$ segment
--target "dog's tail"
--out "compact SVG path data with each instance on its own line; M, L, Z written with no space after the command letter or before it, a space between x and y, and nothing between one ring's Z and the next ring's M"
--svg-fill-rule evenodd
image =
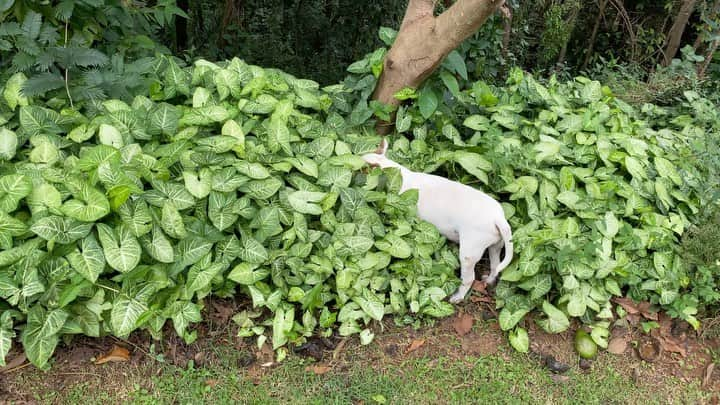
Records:
M499 264L497 270L498 273L508 266L512 260L513 256L513 245L511 228L509 224L504 217L500 217L500 219L496 222L496 226L504 242L505 254L503 260Z

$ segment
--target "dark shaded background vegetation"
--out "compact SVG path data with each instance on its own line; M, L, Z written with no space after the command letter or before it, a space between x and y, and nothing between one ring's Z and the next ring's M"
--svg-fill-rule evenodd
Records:
M376 33L379 26L398 27L407 1L397 0L374 0L359 2L347 0L224 0L180 0L179 4L186 10L190 20L177 24L176 31L164 33L172 37L175 52L184 52L188 57L219 59L237 56L263 66L277 66L300 76L313 78L324 84L339 82L344 76L346 66L380 45ZM502 39L509 19L498 14L466 44L479 66L475 71L476 78L502 79L508 65L518 65L528 71L576 74L598 66L615 68L638 79L645 79L663 59L664 43L682 1L629 0L623 1L540 0L508 3L513 14L505 50ZM705 57L716 40L719 2L715 0L697 1L679 47L691 46L695 54ZM717 57L704 72L706 76L718 76L720 69Z

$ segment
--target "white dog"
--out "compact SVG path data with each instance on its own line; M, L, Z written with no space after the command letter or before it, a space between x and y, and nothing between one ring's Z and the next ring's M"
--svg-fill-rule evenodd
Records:
M511 262L513 255L511 228L504 216L504 212L500 204L484 193L474 188L436 175L414 172L386 157L387 143L384 138L376 153L365 154L362 158L371 166L378 166L382 168L392 167L400 169L403 181L400 192L410 189L417 189L419 194L418 205L418 217L435 225L446 238L459 244L459 257L461 264L461 274L462 284L448 301L455 303L462 301L475 279L475 265L483 256L485 249L489 249L490 267L490 274L483 279L489 284L494 283L499 273ZM506 257L500 262L500 252L504 244Z

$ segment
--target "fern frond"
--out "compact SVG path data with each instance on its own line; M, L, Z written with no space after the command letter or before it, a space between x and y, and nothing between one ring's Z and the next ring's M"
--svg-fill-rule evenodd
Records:
M37 56L35 64L38 70L44 72L48 71L53 64L54 64L55 60L51 54L47 52L43 52Z
M101 101L106 99L107 97L105 93L102 89L97 87L75 86L73 92L72 90L73 99L77 101L83 101L87 100L96 102Z
M21 29L24 34L29 38L33 40L37 39L39 35L41 29L42 21L42 15L36 12L32 11L28 11L22 23Z
M15 43L16 48L25 53L30 55L37 56L41 51L39 44L34 40L24 35L20 35L22 36L17 37Z
M109 58L103 53L95 49L79 48L74 50L75 56L75 65L80 67L101 66L105 66L109 62Z
M59 20L64 21L68 21L73 14L75 4L75 0L63 0L55 7L55 17Z
M96 69L93 69L83 72L83 81L86 86L98 86L104 82L103 73Z
M23 85L21 89L23 96L32 97L43 95L50 91L64 87L64 78L58 74L49 72L45 72L30 77Z
M22 34L22 30L20 26L17 22L3 22L0 26L0 37L7 36L14 36Z
M38 42L39 42L45 45L53 45L57 44L61 37L59 32L57 28L46 22L43 25L38 38Z
M156 59L159 58L151 57L143 57L135 60L125 65L125 72L131 72L141 74L145 74L156 71L155 69Z
M104 66L108 63L109 59L105 54L94 49L75 47L54 47L50 50L61 66L65 68L80 67Z
M12 62L12 71L15 72L27 71L31 67L34 65L36 58L22 51L20 51L13 57Z

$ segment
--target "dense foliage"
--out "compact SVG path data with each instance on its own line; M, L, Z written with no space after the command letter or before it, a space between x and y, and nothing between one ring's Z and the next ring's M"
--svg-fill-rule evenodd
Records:
M528 2L506 1L513 17L510 21L501 13L497 13L482 26L481 31L465 42L470 70L474 79L492 80L501 83L510 67L514 66L543 75L555 72L564 73L569 78L594 67L601 69L608 65L633 68L631 79L644 82L662 59L667 33L678 11L680 0L639 0L622 2L611 0L588 1L568 0L543 0ZM407 1L363 1L332 0L214 1L187 1L184 7L190 17L189 21L182 20L167 36L173 38L176 51L213 60L238 56L252 63L270 67L278 67L299 76L312 78L322 83L334 83L344 78L346 66L377 46L375 31L382 25L398 29ZM703 58L708 55L720 32L720 12L718 0L698 0L680 46L690 46ZM715 60L704 72L709 84L720 77L720 53L715 51ZM438 13L453 1L438 2Z
M477 184L503 201L513 229L517 258L503 274L496 292L502 330L510 329L535 308L542 308L548 318L539 323L552 333L569 327L567 315L594 322L594 337L600 345L606 344L608 320L612 315L610 297L624 295L661 305L672 315L699 326L695 316L699 307L719 302L720 296L716 290L717 264L704 262L701 267L683 261L678 240L690 226L703 220L701 213L718 205L718 141L720 137L720 114L716 105L691 91L685 91L683 102L670 109L648 104L636 109L612 95L612 90L582 76L564 84L551 79L545 86L519 70L512 70L505 87L494 88L482 82L463 81L464 63L450 56L438 73L416 92L409 89L402 96L416 101L398 112L395 127L401 135L391 147L390 156L416 170L437 171L468 184ZM382 50L350 67L357 74L346 81L347 87L372 87L372 71ZM482 154L482 159L456 160L465 152ZM361 96L350 117L366 108Z
M297 76L311 78L323 84L336 83L345 76L345 67L365 54L380 45L375 34L380 26L399 26L407 4L406 0L374 0L361 2L352 0L316 0L308 1L292 0L232 1L202 0L188 2L187 11L190 18L186 28L181 27L174 33L178 50L211 60L218 60L239 57L250 63L268 67L280 68Z
M127 8L116 2L69 0L51 6L22 1L0 2L0 69L0 361L2 365L16 334L33 364L44 368L61 337L78 334L123 336L142 328L158 338L167 319L188 343L196 338L191 324L199 321L206 296L246 295L254 306L234 317L242 336L257 336L260 344L270 336L276 350L317 333L359 334L363 343L373 339L368 324L390 313L403 324L454 312L444 298L457 287L455 246L446 244L434 227L414 217L415 191L397 195L401 179L395 170L366 169L358 155L375 149L374 119L390 119L390 110L369 100L387 49L381 48L347 68L351 74L342 84L325 87L274 69L262 69L237 59L216 63L200 60L186 68L178 58L150 55L160 49L148 38L182 12L170 0L149 8ZM504 64L518 56L499 52L499 18L449 56L421 89L403 89L390 156L403 164L480 187L502 202L514 231L517 258L504 273L496 291L502 329L511 330L535 309L543 312L538 323L551 333L566 329L573 316L593 326L592 339L604 345L613 295L648 300L697 326L696 312L719 301L716 278L719 268L702 241L717 237L716 228L695 227L717 208L720 123L717 106L696 92L677 86L656 104L627 105L597 81L579 77L563 83L553 78L545 82ZM667 69L694 70L693 52L685 58ZM388 46L396 33L382 28L379 36ZM507 75L506 84L497 86L476 79L496 80Z
M315 82L248 65L238 59L219 65L199 60L192 69L181 68L172 58L157 59L155 73L162 82L148 96L138 95L130 105L114 99L79 110L53 110L22 95L23 77L18 73L3 91L2 112L6 126L0 135L0 273L0 360L8 352L15 327L22 326L21 340L29 359L37 366L45 366L61 336L71 334L126 336L141 327L158 337L167 319L188 343L196 338L188 324L200 321L203 298L211 293L225 297L240 293L251 297L255 310L237 316L243 334L264 334L272 328L274 349L322 330L337 328L344 335L361 332L364 341L373 338L364 325L389 313L447 316L454 308L442 299L457 287L457 258L432 225L420 221L413 215L417 192L396 195L400 185L399 172L358 172L364 163L356 154L374 150L380 138L355 132L338 113L330 112L332 94L322 93ZM269 319L262 309L275 313Z
M5 79L11 74L21 72L29 79L23 83L23 93L29 97L40 96L50 99L59 98L55 105L62 102L68 103L109 98L128 98L145 87L143 73L147 71L152 60L148 58L156 53L164 53L169 50L155 42L156 34L161 28L171 25L175 17L185 15L175 4L175 0L161 0L153 7L131 4L115 0L66 0L51 3L46 1L7 0L0 3L0 78Z

